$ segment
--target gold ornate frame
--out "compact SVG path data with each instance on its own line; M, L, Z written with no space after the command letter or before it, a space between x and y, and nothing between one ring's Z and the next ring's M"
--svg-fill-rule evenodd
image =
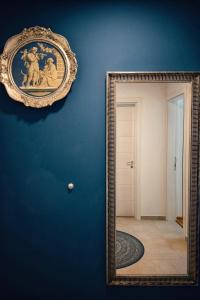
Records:
M32 107L39 108L51 105L55 102L65 97L68 93L74 80L75 80L78 66L76 61L75 54L71 50L68 42L65 37L62 36L53 32L48 28L41 27L37 26L26 29L26 27L21 33L9 38L5 45L3 53L0 57L0 80L5 86L8 93L11 98L24 104ZM64 62L67 67L68 71L63 80L61 85L56 89L56 91L48 95L41 97L34 96L29 94L25 93L17 87L13 79L12 74L12 62L15 55L20 48L31 42L45 42L50 44L57 48L62 55Z
M200 132L199 128L200 120L200 72L142 72L107 72L107 136L107 168L106 172L107 176L107 223L106 227L107 235L106 247L107 257L107 285L121 285L125 286L129 285L152 286L197 285L198 283L198 250L199 230L198 226L199 222L198 209L198 199L199 193L198 189L199 183L199 165L200 157L199 153L200 137ZM116 121L115 101L116 97L116 83L122 83L125 82L187 82L192 83L192 105L191 128L191 152L190 156L191 164L190 175L191 173L190 184L189 224L188 251L188 275L146 276L117 276L115 266L115 233L116 229L115 212L115 196L116 192L115 187L115 173L116 139L115 141Z

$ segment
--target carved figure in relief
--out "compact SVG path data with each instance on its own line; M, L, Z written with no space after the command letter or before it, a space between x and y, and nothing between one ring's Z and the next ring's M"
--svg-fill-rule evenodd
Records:
M24 62L24 65L27 69L27 78L26 78L24 73L23 84L25 84L27 88L28 87L31 85L34 87L39 85L40 73L39 64L39 60L43 59L46 55L47 54L42 53L38 53L38 48L36 47L34 47L29 50L31 51L27 51L27 49L24 50L21 58Z
M40 85L45 87L47 86L52 87L57 85L57 71L56 67L52 58L48 58L44 67L43 71L40 71L41 81Z

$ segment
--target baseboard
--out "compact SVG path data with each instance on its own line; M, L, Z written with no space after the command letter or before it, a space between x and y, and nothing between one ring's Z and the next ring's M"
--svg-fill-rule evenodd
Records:
M166 222L166 216L141 216L141 220L165 220Z

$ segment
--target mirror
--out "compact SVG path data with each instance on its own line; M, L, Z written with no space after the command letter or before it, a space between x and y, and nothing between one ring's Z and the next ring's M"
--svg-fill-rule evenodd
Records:
M199 107L199 73L108 73L107 78L107 278L108 284L139 285L195 285L197 280L197 232L198 216L197 212L198 192L199 133L198 129Z

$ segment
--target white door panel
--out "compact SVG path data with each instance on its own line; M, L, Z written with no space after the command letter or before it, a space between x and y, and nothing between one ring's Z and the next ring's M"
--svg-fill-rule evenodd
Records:
M118 172L121 169L130 169L130 167L127 162L131 161L132 160L132 156L131 153L123 153L119 152L118 154L117 152L117 156L116 167Z
M118 201L118 204L116 208L116 212L117 216L133 216L134 212L133 208L133 204L132 201L123 201L125 202Z
M117 186L116 191L116 200L117 202L121 200L121 202L128 201L132 201L133 193L132 195L133 191L133 190L131 185L127 185L126 183L126 185L120 184L121 185Z
M135 188L134 183L134 173L135 169L134 154L135 142L134 144L135 134L135 123L134 113L135 107L133 106L117 106L117 115L116 138L116 188L116 216L134 216L134 193Z
M132 122L130 121L117 121L116 132L117 130L117 136L122 137L131 137L133 133L132 126Z
M134 149L133 148L132 137L118 137L117 144L117 150L120 154L120 152L127 153L132 153Z
M131 110L127 110L127 106L123 107L124 106L120 106L120 114L117 114L117 121L132 121L132 112ZM118 106L117 110L119 108Z
M116 172L117 181L116 179L117 186L119 184L124 184L131 185L132 183L132 171L129 167L129 169L121 169Z

